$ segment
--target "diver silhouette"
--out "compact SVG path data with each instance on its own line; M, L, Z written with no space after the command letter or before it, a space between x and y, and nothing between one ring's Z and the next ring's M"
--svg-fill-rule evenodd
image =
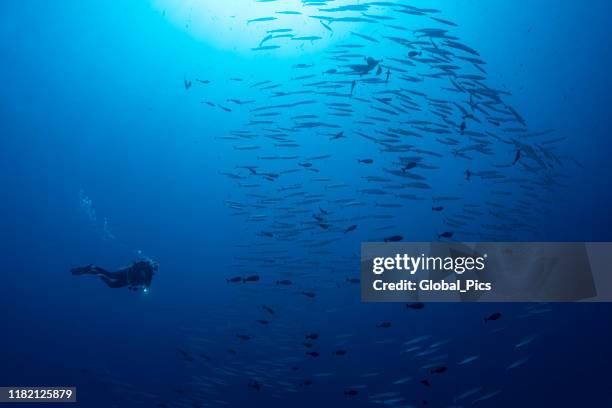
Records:
M158 269L158 265L155 261L147 260L135 262L129 266L113 272L108 271L92 264L82 267L72 268L71 273L76 276L85 275L96 275L110 288L121 288L126 287L130 290L135 291L142 289L146 293L151 284L152 278L154 274Z

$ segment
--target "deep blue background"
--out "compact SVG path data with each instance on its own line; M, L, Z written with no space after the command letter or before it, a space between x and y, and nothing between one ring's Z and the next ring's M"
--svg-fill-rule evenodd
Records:
M189 343L190 329L199 326L214 343L207 352L221 360L226 359L223 349L241 323L241 305L249 305L249 294L225 284L227 260L244 229L221 204L233 188L217 174L224 162L234 162L217 151L211 136L219 124L202 109L197 97L186 96L182 81L186 73L219 78L233 74L254 80L276 68L259 60L246 72L251 57L218 48L177 28L147 2L62 1L58 2L28 1L5 3L0 18L0 191L0 260L0 385L78 385L83 406L151 406L177 395L171 391L196 375L211 375L203 364L189 366L179 359L175 349ZM397 328L391 337L402 342L426 333L452 341L453 355L483 355L465 375L445 375L431 392L413 381L407 390L417 401L427 398L441 406L451 405L453 397L477 384L502 393L482 406L609 406L612 402L609 372L612 309L606 304L551 305L552 312L522 320L526 305L429 305L424 311L407 316L401 305L359 305L357 289L349 287L323 295L315 306L302 304L303 299L284 293L265 299L270 304L292 303L287 331L315 328L322 333L353 333L350 363L342 368L323 358L313 372L337 372L335 379L290 398L291 403L310 407L314 402L344 403L341 389L357 383L351 374L377 371L386 374L372 383L373 388L414 373L415 366L375 343L389 334L371 330L372 324L389 319L407 319L406 328ZM515 93L511 100L535 128L556 127L558 136L568 136L566 147L586 168L573 170L562 199L555 204L541 232L541 241L611 241L612 167L610 163L611 32L612 5L607 1L492 1L433 1L459 24L463 40L481 50L493 82ZM115 268L133 261L137 249L159 261L161 269L148 296L104 289L98 282L73 279L68 272L71 266L92 263ZM248 379L232 378L218 397L238 406L256 402L274 405L267 393L253 394L246 386ZM82 189L91 198L99 220L106 216L115 239L104 240L80 210L79 193ZM522 370L507 372L503 369L517 358L512 346L529 334L540 334L530 349L531 359ZM495 332L482 324L482 316L496 310L504 312L503 331ZM142 405L137 390L161 395ZM321 312L340 309L328 324ZM276 350L263 347L271 359ZM346 404L366 403L360 397Z

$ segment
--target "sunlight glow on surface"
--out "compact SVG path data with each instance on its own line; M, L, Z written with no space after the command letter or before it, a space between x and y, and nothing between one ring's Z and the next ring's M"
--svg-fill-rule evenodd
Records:
M299 0L279 2L259 2L252 0L151 0L156 8L162 12L169 22L200 40L216 48L244 53L251 52L267 34L267 30L280 27L293 29L296 35L316 35L322 37L321 40L310 42L295 42L274 51L275 54L286 55L295 55L318 51L330 45L330 41L336 42L350 35L350 30L356 29L356 24L345 24L332 34L324 28L317 19L309 17L317 12L317 7L304 7ZM278 19L271 22L247 22L261 17L275 17ZM302 15L290 15L278 14L277 11L298 11Z

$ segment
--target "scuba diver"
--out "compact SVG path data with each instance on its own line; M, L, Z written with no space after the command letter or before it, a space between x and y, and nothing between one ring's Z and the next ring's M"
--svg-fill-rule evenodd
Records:
M148 292L154 273L158 270L158 266L157 262L150 260L136 261L130 266L126 267L114 272L110 272L92 264L82 267L72 268L71 273L76 276L85 275L96 275L110 288L120 288L127 287L132 291L137 291L141 289L145 292Z

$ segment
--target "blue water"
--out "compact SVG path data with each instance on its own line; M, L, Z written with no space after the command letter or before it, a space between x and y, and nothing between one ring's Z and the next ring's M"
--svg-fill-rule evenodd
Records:
M287 184L302 183L307 194L332 194L308 178L327 177L350 185L344 196L363 199L355 190L380 187L364 181L364 175L384 176L377 148L352 133L363 129L353 121L373 113L355 102L353 116L328 119L342 128L305 130L310 137L298 148L276 148L269 141L215 139L248 128L252 108L282 103L250 85L267 80L282 84L277 90L303 89L290 79L303 74L291 66L301 63L314 64L317 74L335 65L325 58L338 44L361 42L374 57L392 57L388 41L372 45L335 27L333 37L313 19L320 40L302 42L276 40L280 49L252 52L267 30L287 26L279 21L245 23L268 14L243 15L230 8L224 12L239 20L225 36L223 24L214 27L215 16L180 9L179 2L132 1L128 3L94 1L33 1L5 4L0 19L2 95L0 99L0 245L3 263L0 296L0 386L77 385L80 407L218 406L376 406L374 400L386 400L388 406L524 406L610 406L610 307L606 304L429 304L422 310L406 310L403 304L361 304L357 285L345 283L345 277L355 276L360 244L400 232L406 241L431 241L445 228L441 217L431 212L431 195L457 195L477 203L491 202L491 184L463 180L465 166L483 166L489 158L476 156L466 164L444 153L443 172L432 172L427 200L404 203L394 219L361 221L354 234L336 234L344 239L314 250L303 243L327 239L326 232L311 229L296 239L270 239L259 234L270 225L249 219L268 210L250 208L241 216L227 202L256 202L240 184L253 183L268 197L279 197L281 181L254 180L241 165L267 165L256 157L268 155L332 156L320 165L320 174L290 173ZM459 24L448 28L487 62L487 85L513 94L503 98L527 120L529 131L556 130L545 138L567 138L556 145L564 166L555 169L561 183L530 204L536 215L528 231L511 231L513 240L562 241L611 241L612 171L609 158L611 34L612 5L603 0L581 3L567 0L515 1L417 1L414 6L441 9L439 17ZM108 289L95 278L70 276L70 267L93 263L114 270L144 256L156 259L161 267L148 294ZM324 201L309 206L298 222L310 223L320 204L341 218L384 213L369 196L366 205L347 210ZM304 334L317 331L318 359L304 355ZM228 285L225 278L259 273L263 280L253 285ZM477 240L491 217L485 216L469 228L470 234L456 239ZM277 249L294 261L273 269L261 260L277 256ZM324 112L317 108L276 109L280 117ZM495 159L512 162L514 148L494 144ZM347 30L375 37L381 33L365 22ZM356 158L375 157L373 171L356 165ZM444 374L429 375L428 363L449 366ZM418 147L443 152L430 135ZM274 172L297 167L295 161L270 164ZM419 351L406 352L404 343L422 337ZM291 8L315 15L317 7L291 3ZM483 324L483 318L496 310L502 313L500 321ZM439 85L425 84L428 96L439 97ZM235 150L235 146L264 145L259 152ZM294 286L282 287L273 283L280 277L292 279ZM341 131L350 136L336 141L323 134ZM232 98L256 101L244 107L226 100ZM365 96L370 88L359 85L353 97ZM482 389L456 402L456 397L478 386ZM385 320L394 323L387 331L374 327ZM481 357L462 366L456 363L474 354ZM247 386L255 379L264 385L259 392ZM186 350L196 361L185 361L177 349ZM347 349L347 356L331 357L335 349ZM375 232L375 228L392 223L396 229ZM523 365L507 370L514 361L529 357ZM300 291L315 291L314 300L301 296ZM535 335L535 340L517 349L516 344ZM400 74L393 72L388 87L394 87ZM260 305L271 306L277 314L267 315ZM243 332L253 337L247 342L235 338ZM512 201L524 190L512 186ZM352 3L338 0L320 8ZM489 399L475 402L481 396L500 391ZM343 394L347 389L359 390L355 397ZM435 349L433 355L417 356L418 352ZM431 388L419 383L423 378L431 379ZM220 173L247 177L237 181ZM312 23L294 27L309 31ZM264 328L256 319L271 320ZM247 33L233 36L237 27Z

